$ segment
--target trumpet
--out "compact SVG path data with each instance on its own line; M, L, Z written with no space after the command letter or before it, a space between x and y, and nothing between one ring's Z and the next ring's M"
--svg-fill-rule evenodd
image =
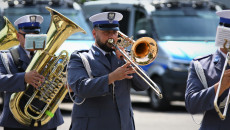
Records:
M216 110L218 114L221 119L221 120L225 120L226 116L229 103L230 93L230 88L227 96L222 103L218 106L218 99L220 91L222 79L223 79L224 71L225 71L228 64L230 65L230 45L227 49L227 46L228 40L224 39L225 40L224 47L224 48L228 50L228 53L227 53L223 69L221 75L221 76L217 90L214 101L214 105L215 109ZM224 106L223 114L220 109L221 108L223 108ZM224 103L223 105L221 104Z
M113 45L124 57L125 62L129 61L133 67L137 68L137 71L135 68L134 70L155 92L157 95L160 100L161 98L162 100L163 96L160 89L159 88L142 70L138 65L145 65L149 64L155 60L158 50L156 42L151 38L147 37L143 37L135 41L124 34L122 32L118 31L118 35L122 36L118 38L118 42L115 44L113 39L109 39L108 42L109 43ZM131 45L132 43L131 54L131 60L128 55L122 51L119 47L120 46L124 48L125 48Z

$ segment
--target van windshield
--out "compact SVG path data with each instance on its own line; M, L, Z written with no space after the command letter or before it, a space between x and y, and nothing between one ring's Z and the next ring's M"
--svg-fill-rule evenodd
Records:
M153 12L152 17L154 22L154 27L156 30L157 35L160 40L180 40L178 41L185 40L203 40L207 41L212 40L210 41L215 40L216 32L216 30L219 20L215 13L215 11L205 10L185 10L181 9L183 10L169 10L157 11Z
M11 22L13 24L15 20L24 15L31 14L37 14L43 16L44 21L43 22L41 25L41 32L42 34L46 34L50 24L51 19L50 12L43 7L25 7L19 8L19 7L17 8L11 8L5 9L4 14ZM86 34L85 34L78 32L71 35L68 39L79 40L91 40L93 39L92 34L88 25L86 22L84 17L82 13L78 10L77 10L70 8L52 8L54 9L62 14L66 17L74 22L82 28L88 33Z

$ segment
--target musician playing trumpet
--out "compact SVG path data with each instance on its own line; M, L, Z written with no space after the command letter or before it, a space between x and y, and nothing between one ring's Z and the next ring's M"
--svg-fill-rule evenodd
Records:
M186 108L189 113L193 114L200 113L204 113L202 122L201 123L200 130L224 130L229 129L230 118L230 114L228 109L225 120L220 120L219 113L215 110L214 99L218 92L217 100L218 99L217 105L223 110L223 108L221 108L226 101L225 98L228 94L228 92L230 85L230 69L228 63L226 69L224 68L227 54L229 52L230 30L230 10L224 10L216 13L220 18L219 27L218 25L217 30L215 44L218 48L214 54L212 54L198 58L196 58L191 62L190 69L188 77L185 98ZM218 90L218 86L221 88ZM223 76L221 75L223 71Z
M76 95L75 102L81 104L75 104L73 108L72 115L72 123L71 130L78 130L82 129L93 130L134 130L133 113L130 98L130 88L132 87L136 90L145 90L149 88L147 84L140 78L130 66L131 65L129 62L125 63L125 61L121 58L122 54L118 51L114 52L114 48L112 44L107 41L111 40L116 43L118 39L119 21L123 18L122 14L115 12L103 12L92 16L88 19L93 23L93 29L92 33L96 41L88 51L76 51L72 54L67 68L68 76L68 83ZM84 56L88 62L82 62ZM88 63L88 67L82 63L84 63Z

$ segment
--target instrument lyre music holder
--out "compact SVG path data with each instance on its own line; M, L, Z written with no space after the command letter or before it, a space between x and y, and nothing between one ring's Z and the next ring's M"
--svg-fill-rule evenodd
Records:
M41 50L44 50L46 45L47 38L47 34L26 34L25 37L25 49Z

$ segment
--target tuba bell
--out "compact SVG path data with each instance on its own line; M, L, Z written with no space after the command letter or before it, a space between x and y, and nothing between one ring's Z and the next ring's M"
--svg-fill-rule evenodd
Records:
M0 31L0 50L6 50L14 46L19 44L19 41L17 39L17 35L16 37L17 31L10 21L9 21L7 17L3 16L4 22L5 23L3 28Z
M62 44L68 37L74 33L79 32L86 33L82 28L70 20L60 13L53 9L46 7L46 9L50 12L51 16L51 20L49 28L47 34L47 44L44 50L38 50L26 70L27 73L32 70L36 70L37 72L45 77L45 80L42 85L37 89L27 83L25 91L21 92L13 93L10 100L10 109L13 115L18 122L24 125L36 127L48 123L49 121L54 115L60 104L64 98L68 90L64 87L65 83L63 80L66 76L65 72L63 71L69 59L68 52L64 50L57 56L54 56L54 54Z

